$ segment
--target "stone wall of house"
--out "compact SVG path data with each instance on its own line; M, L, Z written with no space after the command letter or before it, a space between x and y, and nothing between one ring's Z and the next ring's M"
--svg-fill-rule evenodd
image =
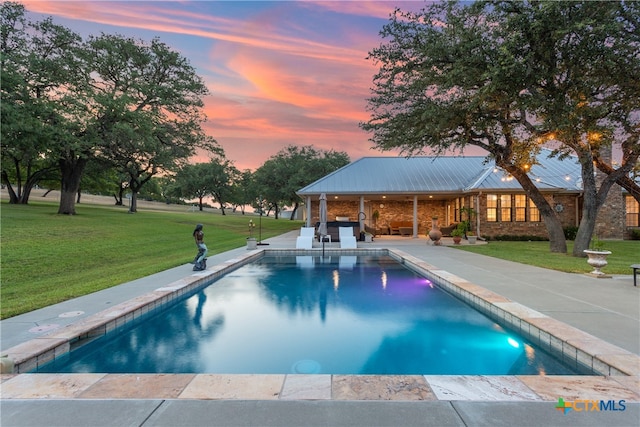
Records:
M544 221L534 222L527 221L521 222L512 221L510 222L487 222L487 199L486 195L482 195L479 199L480 206L479 213L481 224L480 235L492 237L499 235L522 235L535 236L543 238L548 238L548 232ZM563 227L576 226L578 217L579 201L575 195L549 195L545 196L551 207L562 206L562 212L557 212Z
M614 184L611 188L608 194L605 202L598 212L596 220L596 224L594 232L599 239L624 239L626 232L626 225L624 197L620 185Z
M377 209L380 214L377 224L378 229L384 229L389 226L392 221L413 221L413 199L403 201L374 200L370 201L370 208L371 212ZM438 217L441 222L445 216L446 209L444 201L419 201L417 210L418 224L418 234L424 236L432 227L432 217ZM371 218L371 214L366 217Z
M394 201L385 199L367 200L364 205L364 212L366 216L365 224L374 228L373 213L376 209L379 213L379 217L376 226L382 231L386 230L392 221L413 221L413 198L405 201ZM439 217L441 222L444 219L446 210L445 201L436 201L432 202L424 201L419 201L418 206L418 231L419 235L425 235L432 226L432 217ZM360 205L358 201L349 201L329 200L327 204L328 213L327 217L329 221L335 221L337 217L347 217L352 221L357 221ZM312 216L311 220L314 225L319 219L318 208L318 204L314 201L311 208Z
M622 189L619 185L614 184L609 191L605 202L598 212L594 233L600 239L624 239L626 232L626 208ZM612 162L612 155L610 146L600 149L600 154L603 160L609 164ZM596 171L596 182L599 189L606 175L599 171Z
M479 196L479 206L476 207L471 197L465 197L462 205L475 207L480 220L480 235L492 237L499 235L526 235L548 238L548 232L543 221L535 222L487 222L486 194ZM405 200L367 199L364 204L365 224L374 228L373 213L376 209L379 213L377 228L383 233L392 221L413 221L413 197ZM615 185L610 192L608 201L598 214L597 233L600 238L623 238L625 229L624 200L621 189ZM424 236L431 229L433 217L437 217L439 227L455 222L454 213L455 209L453 201L437 200L433 201L418 201L418 234ZM558 213L563 227L578 226L581 213L581 199L575 195L546 195L546 197L552 207L562 205L562 211ZM359 220L360 205L358 201L342 201L333 199L328 201L328 221L335 221L337 217L347 217L352 221ZM311 210L312 214L311 223L314 224L319 221L317 201L313 201ZM448 212L450 217L446 218Z

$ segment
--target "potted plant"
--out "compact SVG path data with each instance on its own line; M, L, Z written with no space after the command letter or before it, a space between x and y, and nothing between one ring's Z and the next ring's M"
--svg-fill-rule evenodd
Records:
M377 222L379 218L380 214L378 210L374 210L372 214L372 218L374 226L374 228L378 229L377 228Z
M611 277L600 270L608 264L607 260L607 256L612 253L606 249L603 242L595 236L591 240L591 244L589 249L585 249L584 253L588 256L587 263L595 269L589 274L595 277L602 278L606 278Z
M451 233L454 243L455 244L460 244L462 237L465 233L465 225L461 222Z
M468 231L467 234L467 238L469 243L471 244L475 244L477 240L477 237L473 231Z
M253 231L255 228L255 223L251 220L249 220L249 236L247 239L247 250L252 250L257 248L257 242L255 237L253 237Z
M469 238L468 237L472 228L472 224L474 219L476 215L476 210L471 207L462 207L460 210L461 215L465 214L467 215L467 219L461 221L460 224L463 224L464 228L464 234L465 238Z

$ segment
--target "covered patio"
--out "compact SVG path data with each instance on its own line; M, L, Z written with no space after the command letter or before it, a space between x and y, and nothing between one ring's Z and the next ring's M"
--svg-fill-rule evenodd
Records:
M376 236L397 235L415 238L426 235L435 224L447 234L460 221L469 221L471 229L479 236L494 236L499 234L528 235L546 237L546 229L537 208L525 193L519 183L484 157L364 157L299 190L297 194L303 198L307 226L315 226L319 221L319 194L327 194L327 221L359 222L359 228ZM574 160L560 160L548 157L549 153L543 150L536 164L531 167L530 176L560 217L564 226L577 226L579 222L582 194L580 182L580 168ZM474 214L469 218L470 210Z

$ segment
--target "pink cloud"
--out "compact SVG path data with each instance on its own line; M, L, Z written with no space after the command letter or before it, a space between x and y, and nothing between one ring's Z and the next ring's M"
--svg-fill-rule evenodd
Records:
M205 98L205 111L208 117L205 128L224 148L228 158L240 169L255 169L286 145L309 145L328 150L346 151L353 160L363 156L390 155L372 150L367 134L358 127L358 123L367 120L366 101L376 68L366 58L368 51L379 45L378 28L361 26L363 18L387 18L395 6L392 2L331 1L309 2L275 2L257 11L248 8L245 14L230 15L228 7L242 2L93 2L24 0L28 11L77 21L78 25L90 23L92 34L99 34L101 25L155 33L169 45L173 44L173 35L191 36L198 45L195 49L184 42L180 50L193 63L197 64L199 74L204 77L212 95ZM323 23L296 17L298 12L331 12L342 18L326 22L331 28L323 29ZM409 2L414 8L425 3Z

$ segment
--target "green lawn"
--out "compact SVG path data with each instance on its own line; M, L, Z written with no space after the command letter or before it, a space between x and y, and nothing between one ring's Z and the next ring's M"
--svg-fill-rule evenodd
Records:
M77 204L77 216L56 215L58 203L37 202L26 205L1 204L0 255L0 318L6 318L103 289L184 264L192 260L197 251L191 234L197 223L204 224L205 240L211 255L246 245L249 218L258 223L256 216L250 215L191 212L142 211L129 215L126 208ZM262 238L266 239L300 227L302 222L262 217Z
M486 245L472 245L456 246L458 249L503 259L565 272L578 273L587 273L593 270L587 263L585 258L579 258L571 256L573 248L573 242L568 240L568 254L550 253L549 248L549 242L539 241L524 242L516 241L492 241ZM631 274L630 264L640 263L640 241L620 241L608 240L604 242L606 249L613 253L607 257L608 264L602 271L611 274Z
M0 318L6 318L113 286L177 266L191 261L196 252L191 233L197 223L204 223L205 240L211 255L246 245L249 219L258 220L254 215L231 214L224 216L217 213L179 211L171 212L152 210L129 214L126 208L97 205L78 204L76 216L56 215L58 204L49 202L35 202L26 206L1 203L0 254ZM584 273L591 271L584 258L576 258L566 255L549 253L549 242L492 242L487 245L465 245L457 248L491 256L562 271ZM640 262L640 241L606 241L607 248L613 252L604 271L613 274L632 274L629 265ZM300 227L302 222L262 217L262 238L266 239Z

